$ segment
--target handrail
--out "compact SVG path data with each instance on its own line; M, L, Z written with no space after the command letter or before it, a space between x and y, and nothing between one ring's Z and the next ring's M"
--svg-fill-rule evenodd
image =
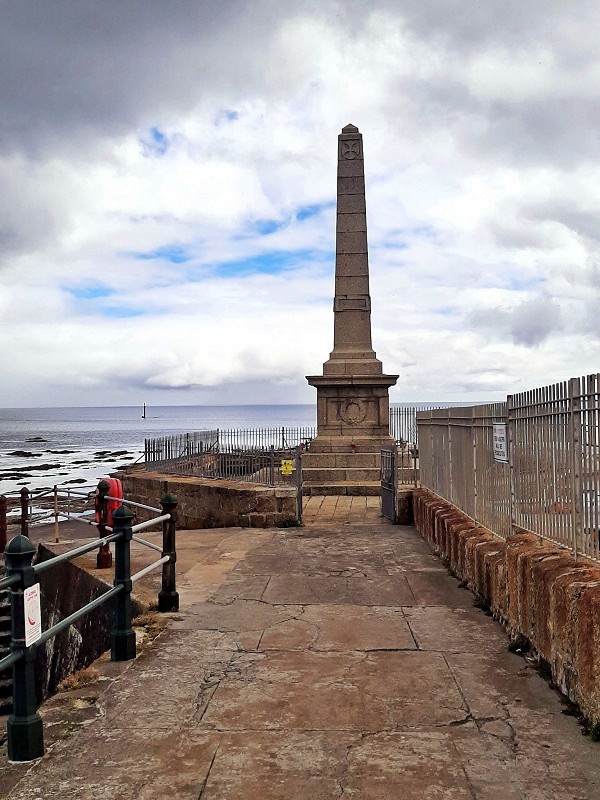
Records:
M154 569L159 566L168 562L170 558L170 555L165 555L160 559L144 568L131 576L131 581L132 583L138 580L148 574Z
M121 532L118 533L114 533L109 536L94 540L91 542L42 562L34 565L33 569L36 575L55 565L64 562L69 561L98 547L120 539Z
M12 666L24 657L24 649L20 649L12 652L0 660L0 673L6 669Z
M111 659L117 661L136 658L136 636L132 627L131 598L132 584L162 565L162 587L158 597L158 611L178 611L179 596L176 590L175 575L176 552L175 537L177 499L166 493L161 499L161 516L132 527L134 514L125 501L112 514L113 529L106 525L108 508L100 483L98 494L97 507L100 511L99 531L110 533L34 565L36 549L28 537L28 507L29 493L25 488L21 493L21 533L9 542L5 550L7 577L0 579L0 590L11 588L11 653L0 660L0 672L13 666L13 710L8 727L8 756L11 761L30 761L42 756L44 751L42 719L37 712L35 684L35 650L68 627L115 597L115 621L111 636ZM107 544L115 541L115 567L113 587L41 633L32 620L38 615L27 604L26 599L29 589L33 598L39 591L38 575L58 564L67 562L96 548L106 549L112 561L112 554ZM131 540L161 552L161 558L131 575ZM160 523L164 529L162 547L134 536L134 532ZM89 525L93 522L74 517ZM152 508L141 504L131 503L144 508Z
M162 547L135 536L132 536L132 540L149 548L157 551L163 553Z
M129 499L125 500L122 498L114 497L109 495L105 495L105 499L108 500L117 501L122 503L124 502L128 505L159 513L163 510L162 509L129 500Z
M145 529L151 527L156 524L167 520L170 518L170 514L167 514L145 522L139 523L132 527L132 530L134 533Z

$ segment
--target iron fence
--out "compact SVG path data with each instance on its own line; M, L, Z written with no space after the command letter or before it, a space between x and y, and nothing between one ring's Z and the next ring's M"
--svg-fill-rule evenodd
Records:
M144 465L147 471L154 470L166 473L206 478L225 479L271 485L284 484L294 485L300 451L309 448L310 442L316 434L316 427L279 427L273 428L239 429L218 429L145 441L146 460Z
M428 410L443 408L447 407L444 404L432 405L419 404L418 406L408 406L390 407L389 412L389 432L396 442L401 446L417 448L418 446L417 411Z
M572 550L576 556L581 554L600 561L600 375L594 374L509 396L506 403L420 412L417 416L419 432L420 471L421 483L455 505L479 523L502 537L516 530L528 531ZM506 433L507 445L505 458L494 452L494 437Z

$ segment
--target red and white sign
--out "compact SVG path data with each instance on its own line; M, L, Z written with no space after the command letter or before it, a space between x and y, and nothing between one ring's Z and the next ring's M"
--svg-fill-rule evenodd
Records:
M41 625L40 588L40 584L38 583L24 590L24 596L25 635L25 643L27 647L33 644L40 639L42 634Z

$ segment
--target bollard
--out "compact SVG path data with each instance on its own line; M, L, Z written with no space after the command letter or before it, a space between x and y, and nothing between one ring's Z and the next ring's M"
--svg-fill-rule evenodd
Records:
M107 533L106 528L108 512L108 502L105 497L109 494L110 487L107 481L99 481L97 489L98 493L96 497L96 514L97 526L99 533L99 537L104 537ZM111 568L113 564L112 555L109 544L100 545L97 555L97 569L106 569Z
M172 518L163 521L163 535L162 556L169 556L169 561L162 564L162 587L158 597L158 608L159 612L179 611L179 595L176 589L176 542L177 500L173 495L166 493L160 501L163 514L170 514Z
M12 634L11 651L24 651L24 657L13 665L13 711L7 722L8 756L10 761L30 761L41 757L44 752L42 719L37 712L37 705L35 685L35 645L25 648L25 617L24 590L38 583L32 565L35 548L29 539L22 534L12 538L5 550L6 570L7 576L19 575L19 583L11 587L11 628Z
M136 655L136 637L131 625L131 593L132 587L131 576L130 545L132 538L132 522L134 515L131 509L125 505L121 505L113 514L113 532L121 535L115 541L115 571L114 586L123 586L123 590L116 595L116 605L115 626L111 635L111 660L116 661L124 661L134 659Z
M7 540L7 499L5 495L0 495L0 553L5 551Z
M23 487L20 492L21 500L21 535L28 538L28 529L29 507L29 490L25 487Z

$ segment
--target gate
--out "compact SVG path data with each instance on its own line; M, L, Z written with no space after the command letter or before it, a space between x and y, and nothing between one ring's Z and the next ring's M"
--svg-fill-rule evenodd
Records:
M381 500L381 515L393 521L396 521L397 511L397 454L396 445L381 450L381 465L380 472L381 488L380 492Z

